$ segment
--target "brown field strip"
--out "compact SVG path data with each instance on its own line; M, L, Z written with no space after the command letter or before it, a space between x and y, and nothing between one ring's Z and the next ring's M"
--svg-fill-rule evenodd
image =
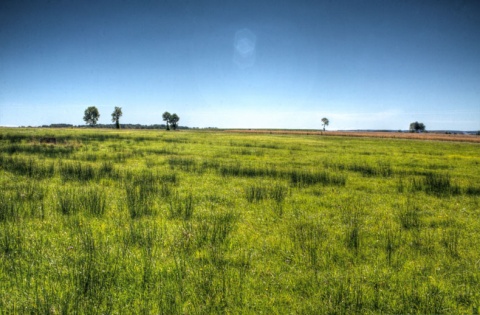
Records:
M246 133L269 134L281 134L304 135L338 136L353 137L389 138L405 139L426 140L447 141L480 143L480 136L476 135L456 134L426 133L413 133L391 132L366 132L344 131L330 131L322 132L324 131L279 130L257 129L233 129L231 130L225 130L225 132Z

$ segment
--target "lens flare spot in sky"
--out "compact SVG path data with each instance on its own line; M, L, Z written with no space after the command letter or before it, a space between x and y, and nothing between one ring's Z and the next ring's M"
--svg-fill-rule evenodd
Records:
M255 62L256 52L256 36L253 32L246 28L239 30L235 33L234 44L234 53L233 60L236 65L241 69L245 69L254 66Z

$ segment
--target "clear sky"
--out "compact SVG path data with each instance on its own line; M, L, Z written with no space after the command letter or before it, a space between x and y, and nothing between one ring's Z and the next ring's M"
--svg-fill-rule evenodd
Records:
M430 129L480 130L480 1L409 0L289 1L236 0L210 1L193 0L145 1L1 0L0 5L0 125L21 126L60 123L83 124L83 112L89 106L97 106L101 115L99 123L111 123L111 114L115 106L123 107L122 123L162 124L162 112L167 111L180 115L180 125L195 127L248 128L321 128L321 117L330 118L330 129L407 129L412 121L421 121Z

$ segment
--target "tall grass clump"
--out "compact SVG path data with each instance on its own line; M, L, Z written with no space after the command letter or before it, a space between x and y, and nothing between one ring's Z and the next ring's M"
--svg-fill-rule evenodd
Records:
M418 205L416 205L412 200L405 205L400 206L397 211L397 216L399 223L401 227L407 230L412 229L418 229L423 225L422 216L421 217L422 212Z
M219 165L218 170L222 176L247 177L269 177L276 178L282 175L282 173L278 171L275 167L263 166L261 167L243 166L239 164L222 164L224 165Z
M154 214L155 202L157 196L169 199L173 192L171 185L175 185L178 184L178 177L176 173L162 174L146 170L144 170L138 174L127 172L124 179L124 183L127 199L127 205L131 218Z
M171 170L178 168L183 171L189 172L198 170L197 169L197 164L195 160L191 158L173 157L172 157L168 159L168 163L170 166Z
M176 173L171 173L167 174L161 174L159 178L162 183L177 184L179 183L179 179Z
M468 195L473 196L480 196L480 187L475 187L477 186L470 185L465 189L465 193Z
M280 204L284 201L286 197L288 192L288 188L283 185L277 184L272 186L268 186L263 184L252 184L245 188L245 195L248 202L253 203L268 199L273 200L278 204Z
M21 134L18 133L2 132L2 134L0 134L0 139L4 141L7 141L11 143L20 143L24 140L27 140L31 138L29 135Z
M75 258L73 268L73 279L77 294L78 303L87 309L91 313L96 313L97 311L108 312L111 290L115 288L118 283L119 267L116 255L112 255L111 250L88 228L82 228L79 232L80 250L79 254Z
M331 185L341 186L345 186L347 179L345 175L341 174L335 174L329 173L325 171L313 171L295 170L290 173L290 180L293 186L305 186L318 184Z
M399 178L396 185L397 189L398 194L399 193L403 193L405 192L407 188L403 177L399 177Z
M24 245L24 237L22 234L20 226L16 223L12 222L0 222L0 262L3 255L10 256L17 254L21 252Z
M80 162L67 162L65 163L60 163L59 171L61 178L65 181L88 181L94 179L96 176L97 170L92 166L88 164L84 164Z
M387 177L391 176L393 172L390 164L385 162L381 162L374 166L366 163L355 163L348 166L348 170L360 173L364 176L380 176Z
M159 195L163 198L167 198L171 196L173 192L173 190L171 186L172 185L165 182L162 182L159 189Z
M282 217L284 212L284 201L287 196L289 191L287 187L281 184L275 184L274 186L270 188L269 193L269 195L270 199L274 201L275 203L273 207L273 211L279 216Z
M276 184L270 189L269 194L270 198L276 202L277 204L281 204L284 201L288 194L288 188L285 186L280 184Z
M23 215L27 217L38 217L43 219L45 216L45 211L46 207L45 198L47 194L47 187L40 182L36 181L26 181L28 182L21 183L15 186L16 194L15 198L20 206L23 208Z
M110 161L103 161L100 166L98 170L99 177L113 176L116 173L115 168L112 162Z
M461 237L461 231L459 227L454 225L452 228L447 229L443 231L442 236L441 242L444 247L445 248L447 253L452 257L457 258L460 256L459 253L459 248Z
M458 185L453 184L448 174L428 172L422 179L413 178L411 182L411 187L413 191L423 191L429 194L440 196L445 195L452 195L460 193L460 189Z
M49 144L27 143L25 144L14 144L10 145L5 148L6 152L11 154L16 153L21 153L30 154L38 156L42 156L54 158L62 158L70 156L74 151L76 147L69 145L57 145Z
M424 182L426 192L429 193L441 195L442 194L459 194L459 187L451 183L450 177L448 174L430 173L426 175Z
M65 187L58 190L56 198L57 200L57 208L59 212L65 215L69 215L77 213L80 209L82 205L80 201L79 196L78 190L71 187Z
M360 235L361 230L361 226L359 221L358 220L354 220L349 223L346 233L345 240L345 241L348 248L354 250L356 254L360 248L361 242L361 233Z
M182 198L177 194L170 199L169 210L169 217L173 219L180 218L184 220L188 220L192 218L194 211L194 205L195 203L193 195L190 192L188 195Z
M294 224L290 232L290 237L296 249L299 253L299 262L307 261L307 265L315 270L319 267L322 257L323 244L327 237L327 231L320 223L303 220Z
M249 185L245 190L246 198L248 202L258 202L267 198L268 196L268 192L267 188L260 185Z
M179 179L176 173L171 173L163 174L158 172L154 172L150 170L142 170L135 173L130 171L126 172L124 176L124 184L132 184L142 186L144 190L147 190L153 193L157 193L161 188L160 186L163 184L178 184Z
M87 187L81 191L80 201L85 211L89 214L95 216L102 216L105 214L107 207L107 200L105 191L101 188L97 187Z
M391 224L387 224L384 228L383 237L384 247L386 258L388 265L391 265L393 258L394 253L399 249L401 242L401 234L399 230L395 225Z
M129 226L123 237L124 242L127 246L134 245L147 249L148 251L152 251L155 246L161 241L165 232L162 227L160 227L152 221L140 220L132 220L129 222Z
M0 222L11 221L18 221L25 218L44 218L46 205L44 200L47 190L47 188L43 186L36 181L25 181L13 185L0 191Z
M19 204L13 194L12 193L2 192L4 191L0 192L0 222L13 221L14 221L18 220L19 216Z
M54 164L43 161L40 162L35 159L31 158L18 157L14 156L6 156L0 155L0 167L7 171L20 175L25 176L32 178L40 179L53 177L55 173L55 168Z
M232 232L235 230L238 219L238 216L232 211L228 211L224 212L218 212L207 216L201 217L197 230L195 239L197 246L201 247L207 245L211 248L215 248L219 246L225 245L228 241L230 237Z
M126 202L127 208L132 219L138 218L147 215L152 215L154 212L154 192L155 192L152 188L151 183L127 183L125 186L126 198Z
M340 212L340 216L345 227L343 231L344 235L344 243L347 249L353 252L356 256L359 252L362 246L363 248L362 239L364 227L364 216L367 212L365 205L365 201L361 199L354 197L350 197L343 203L337 206L337 207Z

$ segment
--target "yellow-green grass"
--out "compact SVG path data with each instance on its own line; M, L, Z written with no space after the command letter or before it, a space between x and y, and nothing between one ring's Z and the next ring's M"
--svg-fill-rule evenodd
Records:
M393 139L354 138L313 135L243 134L219 132L45 129L5 129L0 132L0 313L101 313L200 314L223 313L239 314L338 313L475 313L480 306L480 147L476 144Z

